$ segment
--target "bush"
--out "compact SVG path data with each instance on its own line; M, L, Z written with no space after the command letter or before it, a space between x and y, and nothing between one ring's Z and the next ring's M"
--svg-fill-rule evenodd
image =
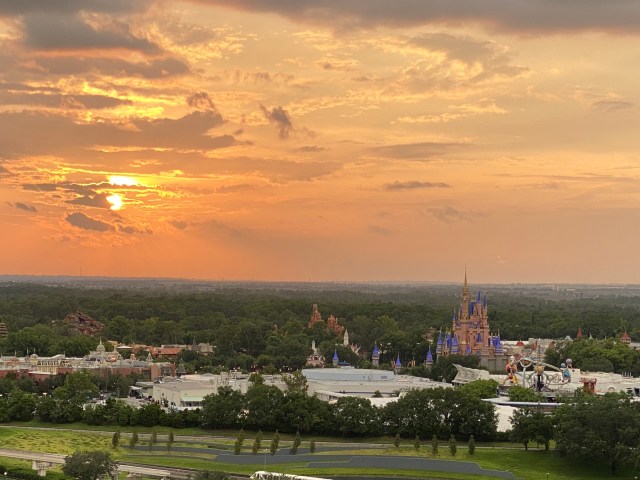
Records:
M457 452L457 446L455 438L453 435L451 435L449 441L449 448L451 456L455 456Z

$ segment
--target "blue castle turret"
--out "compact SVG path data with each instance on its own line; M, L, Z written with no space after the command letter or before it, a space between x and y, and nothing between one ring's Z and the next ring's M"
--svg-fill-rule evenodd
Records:
M459 348L458 341L456 336L452 336L451 343L451 350L450 348L451 354L459 354Z
M495 354L497 355L501 355L503 352L500 336L498 335L495 340Z
M397 371L401 370L402 366L399 355L399 353L398 352L397 358L394 364L394 370Z
M442 354L443 348L443 343L442 332L440 331L438 335L438 337L436 349L436 353L438 356Z
M337 367L339 362L339 358L337 354L337 350L334 350L334 355L332 359L332 363L334 367Z
M431 346L429 346L428 351L426 357L425 365L428 367L430 367L433 363L433 358L431 350Z
M375 342L374 347L372 354L372 365L376 367L378 367L379 366L380 352L377 346L377 342L376 344Z

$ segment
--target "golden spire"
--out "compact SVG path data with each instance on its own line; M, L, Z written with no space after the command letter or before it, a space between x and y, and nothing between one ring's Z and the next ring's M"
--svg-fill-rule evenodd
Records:
M463 299L468 299L469 292L468 288L467 275L466 263L465 266L464 282L463 289Z

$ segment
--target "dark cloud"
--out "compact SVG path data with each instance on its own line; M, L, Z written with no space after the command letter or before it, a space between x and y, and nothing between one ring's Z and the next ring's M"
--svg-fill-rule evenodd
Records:
M463 212L448 206L446 207L431 207L424 210L423 214L435 217L437 219L446 223L452 223L461 220L469 222L474 222L474 217L479 216L484 217L484 214Z
M253 231L247 228L237 227L220 221L216 219L209 219L193 225L199 228L202 233L213 236L231 238L235 240L242 240L253 236Z
M8 202L8 205L18 209L33 213L37 212L37 208L31 205L26 204L21 202L16 202L14 203Z
M52 108L75 109L98 109L113 108L122 105L131 105L132 101L100 95L65 95L34 93L16 94L0 95L0 105L25 105L34 106L34 105Z
M308 153L312 153L327 150L323 147L318 146L316 145L306 145L308 146L303 146L296 149L296 151Z
M46 73L46 75L88 75L92 74L97 76L106 75L114 77L136 77L148 79L156 79L167 78L185 74L189 72L189 67L184 61L170 57L137 62L130 62L120 59L110 58L73 57L69 56L57 57L39 57L34 59L34 73Z
M32 13L71 14L75 14L82 11L88 11L115 14L133 13L146 11L152 3L152 0L58 0L54 1L46 0L8 0L0 2L0 16L17 16Z
M84 195L67 201L68 204L80 205L99 208L104 208L108 209L112 206L107 200L107 194L95 194L93 195Z
M215 106L213 102L209 96L207 92L198 92L187 98L187 105L198 110L205 110L217 111Z
M378 147L371 150L374 154L389 158L411 160L429 160L447 153L449 150L461 147L463 144L449 143L425 142L420 143L404 144L390 145Z
M102 232L108 231L112 229L111 225L105 222L89 217L84 214L79 212L75 212L67 215L65 219L68 223L76 227L81 228L86 230L90 230Z
M58 185L54 183L43 183L41 184L23 184L22 187L24 190L42 192L52 192L57 190Z
M593 108L607 112L613 112L621 110L625 110L633 108L635 106L632 102L621 100L607 99L593 102L591 105Z
M444 188L450 188L450 185L445 183L439 182L432 182L410 181L404 182L394 181L396 182L388 183L384 184L383 189L390 191L395 191L410 190L421 189Z
M28 85L23 83L15 82L0 82L0 91L21 92L53 93L59 93L62 91L56 87L41 86L43 85L36 86Z
M132 121L134 128L123 128L119 125L105 121L88 124L79 124L67 117L34 112L0 112L0 157L44 154L59 155L68 155L75 151L78 155L86 149L101 146L180 149L191 150L209 150L229 147L237 143L232 135L211 136L208 131L225 123L220 113L211 111L203 112L197 111L176 119L165 118L155 119L137 119Z
M97 49L104 50L123 49L137 51L147 54L158 54L161 50L156 44L144 38L139 38L132 33L127 23L112 20L99 29L85 22L81 17L39 12L23 16L23 27L24 43L28 47L44 51L89 50Z
M461 62L467 65L470 70L477 72L472 77L452 81L450 71L452 67L447 62L436 68L431 60L418 62L404 71L422 79L422 84L444 88L448 85L453 86L465 82L475 83L496 78L514 77L527 72L527 68L511 64L511 58L508 54L508 50L493 42L479 40L464 36L458 36L445 33L426 33L405 40L407 45L415 48L419 48L429 52L438 52L444 54L449 62L456 62L454 69Z
M92 184L86 184L88 185L74 183L66 181L65 182L53 183L23 184L22 187L24 190L41 192L51 192L56 191L59 189L69 192L73 192L83 196L93 196L97 195L95 189L98 188L111 187L111 185L106 183ZM123 186L118 188L124 188Z
M115 231L129 235L138 234L142 234L149 235L153 234L152 228L147 227L141 228L130 225L125 224L119 219L115 221L114 229Z
M264 105L260 104L260 108L268 121L277 125L279 132L279 136L282 140L288 138L290 132L293 128L292 122L288 113L280 106L275 107L269 111Z
M179 230L183 230L187 228L188 224L186 222L177 220L173 220L169 222L169 223L177 229Z
M202 3L258 12L275 13L295 21L344 29L350 28L393 27L413 27L425 25L439 25L482 24L491 30L519 34L530 34L567 33L583 31L600 31L614 33L638 34L640 30L640 6L637 2L628 0L613 0L605 2L598 0L533 1L529 0L428 0L349 0L191 0Z
M223 186L216 189L215 192L221 194L237 193L238 192L252 190L255 188L253 185L247 184L237 184L233 185Z

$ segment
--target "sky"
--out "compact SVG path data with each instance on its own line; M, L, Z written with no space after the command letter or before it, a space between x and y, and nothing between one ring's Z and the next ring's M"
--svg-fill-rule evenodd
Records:
M0 274L165 277L221 280L328 281L462 281L466 265L470 283L640 283L638 240L640 236L640 3L633 0L457 0L6 0L0 2Z

